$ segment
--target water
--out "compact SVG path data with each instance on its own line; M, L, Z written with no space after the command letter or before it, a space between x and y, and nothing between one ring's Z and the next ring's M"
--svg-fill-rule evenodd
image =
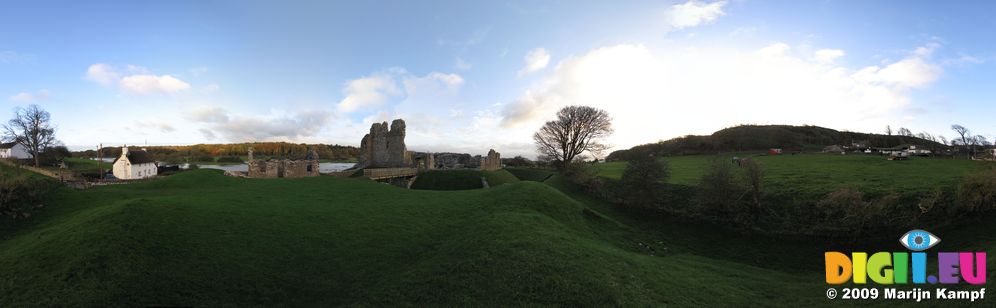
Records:
M199 164L198 167L200 168L215 169L227 171L248 172L248 164L242 163L244 164L230 164L226 165L204 164ZM320 163L319 172L321 173L338 172L352 167L356 164L350 163ZM188 169L188 164L181 164L181 169Z

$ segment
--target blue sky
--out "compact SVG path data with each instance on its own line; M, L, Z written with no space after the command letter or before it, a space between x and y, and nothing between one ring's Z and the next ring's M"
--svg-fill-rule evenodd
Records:
M413 150L485 153L489 147L509 155L535 155L529 136L561 106L580 103L604 108L615 118L616 133L608 142L618 148L689 134L704 134L736 124L814 124L842 130L881 132L886 125L951 137L950 124L959 123L992 141L996 133L993 123L996 41L989 39L996 25L989 13L996 9L991 2L861 1L727 1L372 1L352 2L330 1L8 1L0 12L0 100L0 118L9 118L16 107L37 104L51 112L61 141L75 149L124 144L180 144L282 140L356 145L371 123L402 117L408 121L408 144Z

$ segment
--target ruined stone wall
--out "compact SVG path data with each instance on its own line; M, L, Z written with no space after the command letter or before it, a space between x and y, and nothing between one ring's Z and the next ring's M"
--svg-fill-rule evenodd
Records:
M500 153L497 152L492 148L485 157L482 157L481 162L480 169L488 171L498 170L502 168L501 163Z
M318 160L255 160L249 162L248 178L294 178L319 176L320 164Z
M412 156L407 150L404 140L406 135L406 125L403 119L396 119L388 126L387 122L377 123L372 124L369 133L363 137L361 141L360 150L358 156L358 165L361 167L408 167L412 165Z
M319 165L318 161L312 160L283 160L283 178L292 178L311 177L319 175Z

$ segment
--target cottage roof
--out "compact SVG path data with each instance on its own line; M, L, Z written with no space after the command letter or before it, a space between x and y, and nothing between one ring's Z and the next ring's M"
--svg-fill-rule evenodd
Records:
M130 150L127 154L128 159L131 164L135 164L154 163L155 161L151 154L145 151L139 150ZM120 157L119 155L112 164L117 162Z
M0 149L9 149L14 147L17 143L18 142L10 142L8 143L0 143Z

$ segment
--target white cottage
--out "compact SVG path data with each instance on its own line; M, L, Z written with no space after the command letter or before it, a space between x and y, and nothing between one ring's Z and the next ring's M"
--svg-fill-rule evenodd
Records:
M11 142L9 143L4 143L0 144L0 159L14 158L17 159L28 159L33 157L31 155L23 145L17 142Z
M116 159L113 163L113 174L116 178L124 180L147 178L157 176L157 166L155 161L147 151L143 150L129 151L128 147L123 147L121 156Z

